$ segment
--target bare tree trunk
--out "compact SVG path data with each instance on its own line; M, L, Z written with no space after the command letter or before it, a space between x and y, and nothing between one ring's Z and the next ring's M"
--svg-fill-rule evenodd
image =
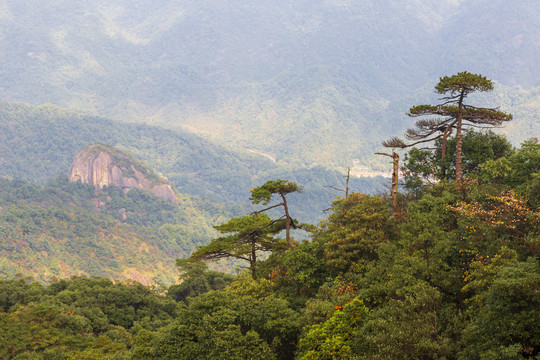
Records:
M392 186L392 202L394 213L395 214L399 213L398 196L398 192L399 170L399 155L395 152L392 153L393 161Z
M452 134L452 128L453 124L449 124L445 130L443 134L442 141L442 146L441 153L442 151L441 160L441 165L442 169L441 174L441 180L445 180L446 178L446 166L445 162L447 147L447 140L448 136Z
M350 167L348 167L348 169L346 181L345 194L345 198L348 198L349 187L350 171Z
M376 154L391 157L393 160L392 184L391 186L392 206L394 215L397 215L400 211L398 200L398 195L399 173L399 155L393 150L391 154L385 153L381 153L377 152Z

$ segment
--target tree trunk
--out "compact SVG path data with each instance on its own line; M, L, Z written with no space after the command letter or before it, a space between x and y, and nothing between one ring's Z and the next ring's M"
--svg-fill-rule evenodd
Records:
M441 160L441 179L439 180L446 180L446 166L445 162L447 147L447 139L452 132L452 128L453 124L449 124L451 125L448 125L443 134L442 141L442 148L441 153L442 151Z
M350 171L350 167L348 167L347 177L346 180L345 197L346 198L348 198L349 187Z
M256 279L255 266L256 268L256 249L255 240L252 240L251 255L250 264L250 268L253 280L254 279Z
M392 154L386 153L381 153L377 152L376 154L387 156L393 158L393 165L392 180L391 191L393 211L394 215L397 215L400 211L398 203L398 195L399 173L399 156L393 149Z
M395 152L392 153L393 161L392 186L392 202L394 213L394 215L397 215L399 211L398 198L398 192L399 170L399 155Z
M283 200L283 205L286 219L286 240L288 244L293 250L297 247L293 244L290 238L290 234L291 218L289 214L288 208L285 196L284 194L280 192L280 194Z
M456 188L458 191L462 190L463 183L462 164L463 157L462 152L462 118L463 104L464 92L462 92L459 102L459 106L458 115L456 126Z

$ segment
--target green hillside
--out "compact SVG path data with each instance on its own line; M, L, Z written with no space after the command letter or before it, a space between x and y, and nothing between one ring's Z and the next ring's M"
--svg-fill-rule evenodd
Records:
M1 103L0 108L0 171L2 182L0 187L1 273L9 277L22 273L43 281L75 275L102 276L120 279L135 279L146 284L160 283L169 284L175 279L174 260L187 256L199 246L207 243L214 232L212 225L223 223L228 217L249 212L252 207L248 204L249 190L270 179L286 178L303 185L303 192L289 197L292 215L304 222L316 223L326 215L322 210L328 208L330 202L342 193L327 187L344 188L344 175L320 167L308 169L280 166L258 155L233 152L192 135L144 125L119 124L101 118L78 114L52 106L33 107L29 105ZM67 182L67 174L75 155L89 143L96 142L114 144L130 155L121 159L133 159L140 172L152 174L138 158L164 174L178 189L179 204L173 204L134 188L126 194L114 188L95 193L94 188ZM350 191L374 192L385 187L382 179L350 179Z
M203 208L201 204L184 195L179 198L179 203L175 204L158 198L141 190L133 189L126 194L120 189L112 188L96 192L94 188L84 184L67 182L67 178L62 176L42 187L19 180L0 180L0 273L5 277L12 278L18 273L43 281L50 281L55 278L67 278L75 275L100 276L115 279L132 279L147 285L173 283L177 277L174 263L176 258L188 256L196 247L206 243L214 233L211 225L221 221L223 208Z
M540 360L540 4L539 0L340 0L256 1L96 0L90 1L0 0L0 339L0 360L36 360L125 359L262 360L531 360ZM136 176L113 186L96 187L67 178L82 179L111 160L116 174ZM399 151L401 172L395 171L390 195L390 178L344 178L350 166L355 174L373 175L390 168L390 159L380 152ZM84 148L79 167L69 167ZM95 159L107 159L88 170ZM421 149L407 147L414 141Z
M217 177L223 178L223 188L236 187L232 192L236 193L243 185L249 189L250 169L256 172L267 167L272 167L271 163L257 158L253 155L242 155L212 144L195 136L143 125L121 125L102 118L77 113L48 105L38 107L22 104L0 103L0 152L2 160L0 164L0 173L5 177L34 181L42 184L60 174L66 174L77 153L89 144L99 142L116 146L148 164L152 164L152 168L169 176L181 192L188 192L183 188L194 189L202 177L202 173L210 179ZM223 196L219 189L213 189L214 194ZM225 178L225 172L229 175L228 184Z
M89 144L98 142L113 145L147 164L152 169L165 175L176 187L180 193L194 195L212 207L215 203L225 204L228 210L239 215L240 207L246 207L250 189L270 179L286 178L304 185L304 192L301 197L294 199L292 205L297 217L304 221L315 223L324 216L323 211L338 193L326 187L332 185L343 188L344 178L342 174L322 167L302 168L274 163L262 156L247 152L232 151L188 133L168 130L153 126L134 124L120 124L101 118L64 110L51 105L36 107L24 104L0 103L0 175L5 178L25 180L34 183L44 184L62 174L67 175L76 154ZM385 180L378 179L351 179L351 190L372 193L384 188Z

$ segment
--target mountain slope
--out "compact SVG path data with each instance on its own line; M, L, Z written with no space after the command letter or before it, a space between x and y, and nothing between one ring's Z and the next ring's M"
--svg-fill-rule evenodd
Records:
M89 144L99 142L116 146L120 149L126 151L147 163L152 163L152 168L167 175L181 192L189 192L197 186L201 187L200 193L204 193L204 183L216 177L223 181L223 187L233 194L245 188L249 190L250 182L250 170L259 171L267 167L272 168L272 163L254 155L243 155L225 149L192 135L143 125L118 124L102 118L79 114L52 106L35 107L23 104L0 103L0 174L11 178L22 179L44 183L60 174L67 174L71 164L77 153ZM221 190L208 187L207 191L211 191L216 199L231 199L230 195ZM227 173L229 180L226 184Z
M153 2L117 0L88 3L58 2L23 2L4 0L0 5L0 62L0 98L37 104L50 103L82 110L121 121L148 123L195 132L222 144L275 154L281 161L311 166L316 165L345 169L354 157L361 159L363 164L374 168L387 166L373 154L381 141L410 125L405 115L410 105L426 102L438 77L466 70L482 74L497 81L503 90L502 98L512 97L511 106L504 111L515 112L512 104L527 103L531 110L514 119L520 129L530 129L523 124L533 123L532 130L540 130L538 90L540 83L539 53L540 33L538 18L540 3L530 0L509 3L502 0L442 1L411 0L405 1L321 1L237 3L229 0L218 3L208 1L182 2L167 0ZM517 91L510 86L522 86L525 92ZM521 135L513 136L517 143L525 138Z
M177 277L175 262L177 258L186 256L199 246L208 242L215 232L210 225L221 217L218 212L202 212L192 200L185 196L181 196L178 203L174 204L137 189L132 189L126 194L120 189L114 187L96 192L94 188L80 183L68 183L66 178L59 178L43 187L33 185L20 180L12 181L0 179L0 275L12 278L18 273L31 276L40 281L49 281L56 277L68 277L76 275L101 276L119 280L132 279L147 285L173 283Z
M116 123L102 118L80 114L48 105L36 107L24 104L0 103L0 176L12 179L22 179L43 184L61 174L68 175L70 167L78 152L91 143L102 143L112 145L142 161L168 178L180 193L195 196L200 209L219 209L224 217L245 215L251 208L248 203L250 189L272 179L283 178L305 185L303 195L290 203L295 215L302 221L315 223L325 216L321 210L326 208L335 197L334 192L325 186L332 185L340 187L344 183L343 174L320 167L302 168L277 164L263 156L245 152L232 151L190 134L168 130L154 126ZM350 190L372 193L382 188L380 179L351 179Z

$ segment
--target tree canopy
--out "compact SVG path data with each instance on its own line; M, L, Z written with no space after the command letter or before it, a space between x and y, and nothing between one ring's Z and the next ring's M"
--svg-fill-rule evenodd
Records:
M462 145L464 128L490 128L497 127L508 121L512 120L512 115L503 112L495 108L478 107L465 103L465 99L473 92L484 92L494 90L492 81L481 75L471 73L464 71L452 76L441 77L435 88L437 93L445 95L441 99L442 103L435 105L417 105L410 108L408 115L412 117L427 117L417 121L414 128L408 129L405 133L405 139L412 141L408 144L396 137L383 143L387 147L399 147L403 148L412 146L422 143L431 142L441 137L441 151L443 165L446 156L447 142L448 137L455 131L456 146L455 161L456 187L461 189L463 181L463 171L462 166L463 160ZM443 177L445 174L445 168L443 168Z
M260 213L237 218L232 218L226 223L214 227L223 234L231 234L229 235L216 238L211 241L210 244L200 247L189 257L190 261L209 260L216 260L226 258L234 258L248 262L251 273L255 276L256 265L259 257L263 253L274 251L283 250L287 247L287 243L282 239L276 238L273 236L283 230L283 222L273 222L267 214Z
M261 210L253 212L253 214L261 213L277 207L282 207L284 214L275 221L278 222L284 222L286 234L286 241L293 250L296 246L292 240L290 234L291 227L298 228L297 224L290 214L288 205L286 195L295 192L301 192L302 188L295 183L285 180L280 179L276 180L272 180L268 181L262 185L251 190L251 200L253 204L257 204L261 203L267 206L275 195L281 197L281 202Z

